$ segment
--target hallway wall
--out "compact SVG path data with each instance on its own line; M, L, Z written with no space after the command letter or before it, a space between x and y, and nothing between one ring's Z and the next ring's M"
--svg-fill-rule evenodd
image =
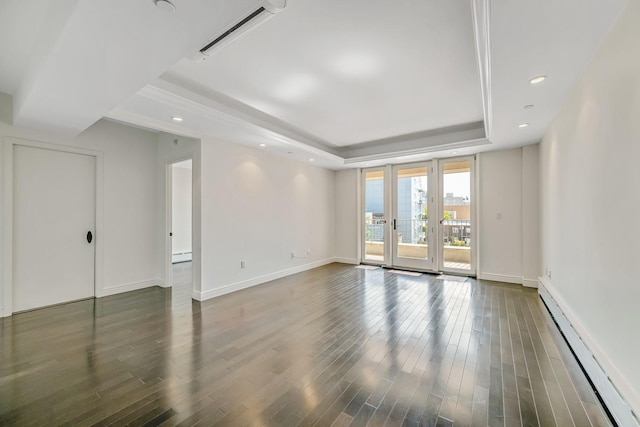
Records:
M637 213L640 209L640 176L637 165L640 154L640 71L640 1L631 1L612 30L594 56L541 143L540 152L541 219L543 282L616 388L640 415L640 374L637 357L640 352L638 302L640 298L640 287L634 266L640 258L640 230L636 225Z

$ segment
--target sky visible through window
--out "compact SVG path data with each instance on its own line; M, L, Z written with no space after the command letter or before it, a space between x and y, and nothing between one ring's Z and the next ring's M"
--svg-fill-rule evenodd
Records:
M453 193L454 196L459 197L470 197L470 172L458 172L456 173L448 173L444 175L444 179L443 186L444 190L443 192L445 196L448 193Z

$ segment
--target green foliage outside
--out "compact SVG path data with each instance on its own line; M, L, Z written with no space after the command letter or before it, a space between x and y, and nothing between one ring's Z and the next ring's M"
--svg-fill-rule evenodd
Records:
M468 245L464 240L460 240L458 239L454 236L450 236L449 241L447 245L449 246L468 247L469 247L469 243Z

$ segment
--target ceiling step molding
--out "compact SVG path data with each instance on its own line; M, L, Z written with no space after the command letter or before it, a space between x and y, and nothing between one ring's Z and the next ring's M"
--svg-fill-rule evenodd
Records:
M490 0L473 0L472 5L472 11L475 36L477 63L478 63L481 87L484 121L486 138L491 140L492 130L492 113L493 109L492 105L491 88L491 56L490 5Z

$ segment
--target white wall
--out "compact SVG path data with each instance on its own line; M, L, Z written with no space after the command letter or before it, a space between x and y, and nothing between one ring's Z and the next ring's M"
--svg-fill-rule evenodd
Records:
M6 276L5 265L5 253L7 249L5 239L5 223L4 212L5 202L4 191L5 187L4 172L4 145L0 151L0 164L3 168L0 172L0 317L8 315L4 302L5 286L9 286ZM6 129L1 133L7 133L7 123L12 123L12 97L0 92L0 129Z
M191 252L192 242L192 232L191 228L192 224L192 170L188 168L178 167L174 165L172 169L172 230L173 234L172 245L172 254L188 253Z
M635 267L640 259L640 229L637 224L640 202L638 163L640 156L640 55L640 1L631 1L610 33L594 56L541 143L540 160L542 263L550 272L544 282L576 329L620 391L640 415L640 370L638 366L640 319L638 308L640 300L640 287Z
M263 150L248 148L240 145L203 139L201 146L202 176L202 292L193 296L203 299L226 293L332 261L334 256L334 202L335 172L270 154ZM241 260L246 261L246 268L241 268ZM292 251L300 258L291 259Z
M479 254L478 277L483 278L517 283L522 281L522 148L482 153L478 155L479 178L478 187L479 196L478 200Z
M350 169L336 172L335 187L335 241L334 250L336 259L341 262L359 264L358 247L358 231L357 227L358 203L357 197L358 169Z
M543 271L540 264L540 244L539 211L539 144L522 147L522 239L523 243L522 252L522 268L523 284L532 287L537 287L537 282L538 278Z
M103 240L104 250L103 289L96 289L98 296L154 285L157 277L156 248L156 137L154 133L106 121L100 121L75 138L69 139L16 128L9 124L12 120L9 116L11 97L0 93L0 137L10 137L55 144L80 147L104 153L104 193L103 234L96 237ZM4 261L5 252L4 230L0 229L3 250L0 254L0 269ZM0 199L4 202L4 180L0 173ZM5 286L3 269L0 275L0 290ZM0 149L0 164L4 165L3 153ZM0 217L0 228L4 227L4 219Z
M535 287L540 273L539 258L538 197L538 145L531 145L518 148L481 153L477 156L479 170L478 193L479 212L478 216L479 238L479 249L478 278L503 281Z
M104 237L104 284L109 293L130 289L131 285L136 283L154 285L157 278L157 267L154 256L156 244L156 178L155 174L156 140L154 133L106 121L100 121L74 139L74 144L104 152Z

